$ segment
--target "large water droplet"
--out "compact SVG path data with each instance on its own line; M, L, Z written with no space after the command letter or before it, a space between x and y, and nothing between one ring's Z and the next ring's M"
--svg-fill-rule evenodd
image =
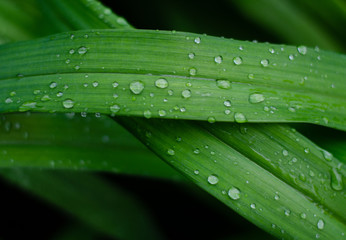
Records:
M191 91L187 89L186 89L182 91L182 97L185 98L190 98L191 96Z
M228 192L228 196L232 199L234 200L238 200L240 197L240 191L239 189L235 187L231 187Z
M254 94L250 94L249 98L249 102L252 103L259 103L264 101L265 99L264 95L260 93L252 93Z
M307 47L302 45L300 47L299 45L297 49L300 54L305 55L307 52Z
M155 86L162 89L169 87L167 86L169 85L167 80L163 78L161 78L155 81Z
M143 82L139 81L135 81L131 82L129 87L130 87L131 92L138 95L139 94L143 91L144 87L144 86Z
M323 155L325 159L325 160L330 161L332 161L333 157L332 153L329 152L325 150L322 150Z
M221 64L223 60L222 56L216 56L214 59L215 63L220 64Z
M212 174L213 175L208 176L208 183L212 185L214 185L218 183L219 181L218 177L216 175Z
M74 107L74 101L71 99L67 99L62 102L64 108L69 109Z
M82 55L86 53L87 53L87 48L83 46L79 48L78 51L79 54Z
M231 88L231 84L230 81L226 80L218 80L216 81L217 87L218 87L222 89L229 89Z
M239 65L242 64L242 58L238 56L236 57L235 58L234 56L233 61L235 65Z
M321 219L320 219L317 224L318 229L322 230L324 227L324 221Z
M341 191L343 188L343 181L342 177L344 177L339 173L337 168L333 168L331 172L331 186L333 189L337 191Z
M244 114L242 113L237 112L236 114L235 112L234 118L237 123L243 123L247 122L247 120Z

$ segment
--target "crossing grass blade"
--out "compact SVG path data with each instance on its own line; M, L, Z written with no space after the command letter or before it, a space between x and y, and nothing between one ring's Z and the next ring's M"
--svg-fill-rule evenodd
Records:
M346 103L343 91L346 87L342 77L345 73L346 56L339 54L310 48L246 42L187 33L140 30L93 30L59 34L38 40L4 45L0 46L0 86L3 90L0 96L0 112L18 111L65 112L72 110L76 112L96 112L120 115L187 119L215 121L258 122L310 122L345 130Z
M179 174L160 160L113 120L105 116L80 116L73 113L67 114L18 113L14 114L0 115L0 154L1 158L0 165L1 168L14 168L18 167L35 168L62 169L104 171L108 171L120 174L126 174L175 180L182 179Z

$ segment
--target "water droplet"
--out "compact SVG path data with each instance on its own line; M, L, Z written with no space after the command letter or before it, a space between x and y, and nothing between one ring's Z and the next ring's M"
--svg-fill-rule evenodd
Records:
M214 59L215 63L220 64L221 64L223 60L222 56L216 56Z
M44 102L47 101L51 100L52 99L48 96L50 95L45 95L43 96L42 96L40 100Z
M250 74L252 73L248 74L248 78L250 79L254 79L254 74Z
M251 205L250 203L250 207L253 209L256 209L256 205L257 204L253 203Z
M120 109L121 108L117 105L114 105L110 106L110 109L111 113L117 113Z
M194 40L194 41L196 44L200 44L201 40L201 38L200 37L196 37Z
M260 93L254 93L250 94L249 98L249 102L254 104L257 103L263 102L265 99L264 95Z
M273 48L269 48L268 51L273 54L275 53L275 50Z
M299 45L297 49L300 54L305 55L307 52L307 47L302 45L300 47Z
M269 60L267 59L262 59L260 62L263 67L268 67L269 65Z
M332 153L329 152L325 150L322 150L323 155L325 159L325 160L330 161L332 161L333 157Z
M302 219L306 219L306 213L301 213L300 216Z
M337 168L333 168L331 172L331 186L333 189L337 191L341 191L343 188L343 176L338 172Z
M229 89L231 88L231 84L230 81L226 80L217 80L216 83L217 87L221 88L222 89Z
M150 110L145 110L143 114L145 118L149 119L150 117L151 119L152 114Z
M168 149L167 152L167 154L171 156L175 155L175 151L172 149Z
M310 154L310 149L309 148L305 148L304 151L304 152L308 154L309 152Z
M74 107L74 101L71 99L67 99L62 102L64 108L69 109Z
M288 156L288 152L285 148L282 152L283 156Z
M159 110L158 112L159 116L163 117L166 116L166 111L164 110Z
M75 53L75 50L74 49L70 49L69 52L71 55Z
M280 198L280 197L277 193L274 197L275 200L279 200Z
M321 219L320 219L317 224L318 229L322 230L324 227L324 221Z
M197 72L196 68L190 68L189 70L189 74L193 76L197 74Z
M294 60L294 56L292 54L290 55L289 55L288 59L289 57L289 60L293 61Z
M5 102L6 104L13 103L13 100L11 98L7 98L6 100L5 98Z
M216 121L215 117L209 116L211 117L208 117L207 121L210 123L215 123Z
M231 107L231 101L230 100L226 100L225 102L224 100L224 106L229 107Z
M239 65L242 64L242 58L238 56L236 57L235 58L234 56L233 61L235 65Z
M232 199L234 200L238 200L240 197L240 191L239 189L235 187L231 187L228 192L228 196Z
M36 108L37 103L33 101L26 101L28 102L24 102L19 108L19 111L22 112L31 110Z
M208 183L212 185L214 185L218 183L219 181L218 177L216 175L212 174L213 175L208 176Z
M144 89L144 85L143 82L139 81L135 81L131 82L129 86L132 93L136 94L136 95L140 94L143 90Z
M235 112L234 118L237 123L243 123L247 122L247 120L244 114L242 113L238 113L240 112L236 113Z
M288 209L287 208L284 212L284 213L286 216L290 216L291 211Z
M69 64L71 60L70 59L66 59L65 63L68 64Z
M63 93L61 92L59 92L55 95L58 97L62 97L63 95Z
M96 87L100 84L96 81L92 83L93 87Z
M117 82L113 82L112 84L113 88L117 88L119 84Z
M82 55L86 53L87 53L87 48L83 46L79 48L78 51L79 54Z
M155 86L159 88L163 89L168 87L168 81L165 79L163 78L161 78L155 81Z
M185 98L190 98L191 96L191 91L187 89L186 89L182 91L182 97Z
M51 82L53 83L50 83L49 87L52 89L57 87L57 83L55 82Z
M194 149L193 153L194 151L194 154L199 154L200 152L199 148L195 148L197 149Z
M194 170L194 174L197 175L199 174L199 170Z
M194 59L195 55L194 53L189 53L188 55L189 59Z

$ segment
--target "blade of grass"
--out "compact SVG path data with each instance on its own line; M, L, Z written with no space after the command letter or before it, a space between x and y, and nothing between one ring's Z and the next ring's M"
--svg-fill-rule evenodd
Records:
M127 174L170 179L182 179L179 174L160 160L148 150L124 129L111 119L105 116L94 117L90 116L77 116L73 114L33 114L16 114L0 115L0 157L1 155L0 167L5 167L9 168L18 167L31 167L62 169L109 171L121 174Z
M117 187L114 183L110 186L107 182L96 176L84 173L56 171L44 171L24 169L0 169L2 177L46 200L63 209L81 221L110 236L117 237L124 239L138 239L142 238L151 239L155 239L159 238L156 228L152 224L151 219L144 207L127 192Z
M135 30L101 30L64 33L38 40L4 45L0 46L0 86L3 90L0 96L0 111L58 111L93 112L124 115L204 120L214 121L261 122L305 122L316 123L345 130L346 101L343 90L346 86L342 76L346 74L346 56L344 55L301 47L284 46L246 42L187 33L183 33ZM239 46L243 47L244 51L238 50ZM269 50L273 49L276 54L272 54ZM290 53L295 60L289 59ZM188 54L193 53L193 60Z

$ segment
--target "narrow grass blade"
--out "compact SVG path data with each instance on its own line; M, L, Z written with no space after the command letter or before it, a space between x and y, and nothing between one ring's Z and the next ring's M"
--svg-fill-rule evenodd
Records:
M132 118L128 118L119 120L157 154L201 187L249 220L277 237L291 239L310 239L315 238L334 239L341 238L345 231L345 226L342 220L335 216L333 212L327 211L322 203L313 201L297 189L273 175L273 171L269 171L249 159L203 129L191 123L180 121L147 120ZM150 138L146 133L151 132ZM289 164L284 168L290 168Z
M170 167L164 163L148 150L124 129L111 119L105 116L94 117L71 114L22 114L15 114L0 115L0 167L12 168L15 167L32 167L59 169L63 169L109 171L121 174L127 174L170 179L181 179L180 175Z
M24 169L0 169L1 177L10 181L52 203L58 207L63 209L69 213L97 230L107 234L107 235L124 239L157 239L159 236L155 228L152 224L150 217L141 203L135 200L130 194L113 184L111 186L105 181L95 176L86 173L50 171L44 171Z
M183 33L135 30L102 30L64 33L43 39L0 46L0 86L2 90L0 97L0 111L54 111L97 112L111 114L138 116L204 120L214 121L259 122L305 122L316 123L345 130L346 102L343 90L346 86L344 81L346 56L320 50L315 50L302 46L298 47L246 42L187 33Z

